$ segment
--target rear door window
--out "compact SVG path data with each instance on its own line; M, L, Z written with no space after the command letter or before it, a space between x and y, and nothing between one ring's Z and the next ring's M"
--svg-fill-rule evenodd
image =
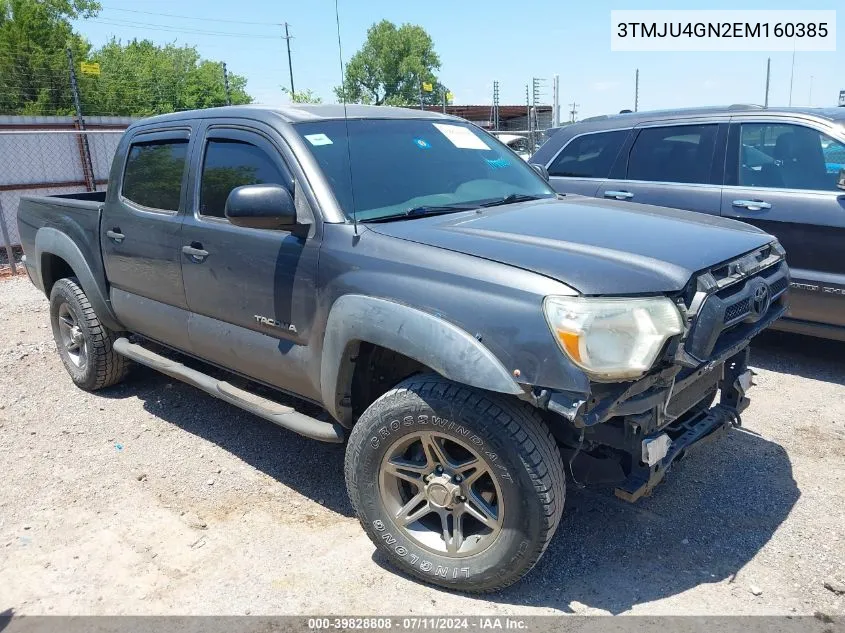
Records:
M768 123L742 123L741 128L738 184L742 186L814 190L837 190L838 175L840 170L845 168L845 144L817 130L800 125Z
M713 124L645 128L640 131L629 154L627 180L679 183L709 183L718 125Z
M130 202L151 209L165 211L175 211L179 209L182 182L186 163L188 140L161 140L133 143L129 149L122 185L122 196Z
M549 175L559 177L602 178L607 178L614 162L630 130L615 130L611 131L586 134L572 139L563 149L548 167Z

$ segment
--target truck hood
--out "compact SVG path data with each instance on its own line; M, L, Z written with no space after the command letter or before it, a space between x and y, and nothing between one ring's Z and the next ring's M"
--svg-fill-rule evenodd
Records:
M771 242L774 238L750 225L716 216L625 202L614 202L578 196L561 199L545 199L474 211L386 223L366 225L377 233L487 259L538 273L562 282L587 295L615 295L676 292L682 290L694 273L739 256Z

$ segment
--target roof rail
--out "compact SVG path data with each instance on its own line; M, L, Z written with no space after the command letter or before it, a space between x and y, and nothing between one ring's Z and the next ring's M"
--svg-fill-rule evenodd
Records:
M669 109L635 112L623 111L618 114L606 114L594 116L582 119L578 122L586 122L599 121L622 116L633 116L643 118L656 115L685 115L692 116L698 114L704 114L722 111L735 111L758 110L766 109L766 107L758 104L733 104L726 106L707 106Z

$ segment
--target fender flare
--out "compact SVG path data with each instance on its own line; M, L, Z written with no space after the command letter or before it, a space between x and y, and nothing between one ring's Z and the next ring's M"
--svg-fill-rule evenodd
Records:
M418 361L449 380L491 391L516 395L525 393L496 356L469 333L441 318L403 304L379 298L352 294L339 297L331 308L327 322L321 361L321 393L323 402L331 415L344 424L351 424L350 411L339 404L342 395L339 382L350 344L365 342L381 346Z
M37 231L35 238L35 262L41 287L46 292L46 286L44 282L42 266L42 255L49 254L57 256L66 261L73 271L99 319L109 328L118 331L124 329L117 319L103 290L98 283L94 274L84 255L76 243L66 234L52 227L43 227Z

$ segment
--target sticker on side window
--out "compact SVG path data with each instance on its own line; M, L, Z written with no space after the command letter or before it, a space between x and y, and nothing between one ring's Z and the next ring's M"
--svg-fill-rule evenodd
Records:
M308 134L304 136L312 145L317 146L333 144L333 142L326 134L322 133L316 134Z
M434 123L433 126L441 132L455 147L465 149L490 150L489 146L469 128L457 125Z

